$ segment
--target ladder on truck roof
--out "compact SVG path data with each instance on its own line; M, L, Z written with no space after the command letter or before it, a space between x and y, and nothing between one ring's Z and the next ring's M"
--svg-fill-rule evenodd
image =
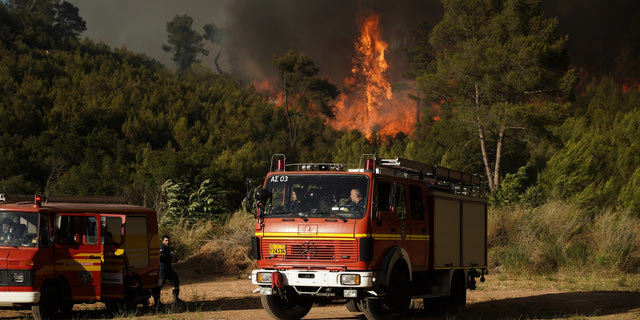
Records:
M414 178L426 181L435 189L473 196L481 196L483 183L479 175L466 173L456 170L434 165L429 165L413 160L401 158L394 159L377 159L377 165L381 167L399 171Z

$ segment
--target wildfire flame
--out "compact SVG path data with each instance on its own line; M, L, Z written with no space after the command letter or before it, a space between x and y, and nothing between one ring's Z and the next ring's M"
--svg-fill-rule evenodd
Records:
M363 133L369 138L375 132L381 135L394 135L400 132L408 133L412 131L417 118L415 102L411 102L406 94L393 94L391 85L386 77L386 72L390 67L384 56L389 44L382 39L379 16L372 12L364 19L360 29L360 34L354 44L355 53L352 59L352 66L350 74L344 78L344 87L335 107L335 118L329 120L329 124L338 130L349 129L354 129ZM281 90L275 88L267 81L252 83L256 89L266 95L268 100L278 106L283 106L284 100ZM433 119L439 121L439 115Z
M362 58L352 67L352 74L361 74L366 78L365 83L366 107L369 112L378 104L379 97L383 97L388 100L392 99L391 86L385 78L384 74L387 70L389 66L385 59L385 54L388 44L382 40L379 30L379 19L377 15L371 14L366 18L362 28L362 32L358 40L355 44L357 56Z
M380 19L373 11L365 18L360 30L360 34L355 43L355 52L352 62L351 74L344 79L344 89L336 106L336 117L329 123L337 129L356 129L362 132L369 138L374 131L384 135L392 135L401 131L407 133L411 131L416 120L416 115L406 97L394 98L391 86L387 79L385 73L390 67L385 58L385 53L389 45L381 37Z

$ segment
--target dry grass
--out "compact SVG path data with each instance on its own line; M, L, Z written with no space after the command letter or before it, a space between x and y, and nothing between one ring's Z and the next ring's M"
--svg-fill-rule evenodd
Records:
M488 225L489 262L491 267L500 271L523 273L543 274L559 272L582 272L586 271L597 272L638 272L640 268L640 220L627 211L607 211L593 217L573 205L562 202L553 202L537 208L510 207L497 210L490 210Z
M588 291L638 291L640 287L640 274L629 274L620 272L612 273L588 272L581 273L577 272L559 272L551 274L540 275L507 273L502 272L488 275L486 282L479 284L478 290L493 290L497 291L502 290L508 291L519 290L524 290L543 291L547 290L577 292Z
M177 251L182 250L182 255L178 258L182 260L175 266L182 273L194 273L198 275L242 275L247 273L256 266L250 255L251 245L250 239L254 232L255 220L253 216L242 211L237 211L228 218L223 225L219 225L212 221L204 222L197 224L191 228L181 227L175 227L170 230L177 235L172 237L173 244Z

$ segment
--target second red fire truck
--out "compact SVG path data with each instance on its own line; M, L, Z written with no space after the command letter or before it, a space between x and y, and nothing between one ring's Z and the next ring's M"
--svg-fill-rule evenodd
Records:
M69 311L77 303L104 302L108 309L116 311L122 308L132 308L140 304L148 304L151 289L158 286L159 254L159 239L156 212L148 208L125 204L105 203L107 198L70 197L52 198L47 202L38 197L13 197L0 195L0 221L2 225L0 232L0 307L32 309L35 319L54 319L57 313Z

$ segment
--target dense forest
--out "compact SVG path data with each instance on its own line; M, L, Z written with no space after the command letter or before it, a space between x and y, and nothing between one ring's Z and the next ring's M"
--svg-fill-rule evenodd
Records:
M422 116L413 131L389 136L374 133L368 137L357 130L336 130L327 123L332 116L332 104L340 89L320 76L321 72L303 52L274 57L274 67L288 84L284 86L291 105L276 105L252 86L219 69L210 70L198 63L198 56L207 52L200 46L203 40L215 41L215 25L201 33L192 29L189 16L178 16L167 24L166 49L177 65L165 66L142 54L112 47L79 37L86 28L78 9L67 2L14 0L0 6L0 193L128 196L133 202L160 210L164 224L220 216L240 208L248 178L258 181L267 172L272 153L285 153L291 163L300 161L356 163L363 152L383 157L403 157L483 175L493 208L513 206L536 208L561 200L592 218L612 210L640 219L640 96L637 79L640 51L630 29L629 46L620 56L618 70L601 77L588 77L568 59L565 36L557 33L557 20L543 16L541 1L508 0L491 2L491 6L467 5L476 1L446 0L444 19L437 26L417 25L406 57L413 69L406 75L417 82Z

